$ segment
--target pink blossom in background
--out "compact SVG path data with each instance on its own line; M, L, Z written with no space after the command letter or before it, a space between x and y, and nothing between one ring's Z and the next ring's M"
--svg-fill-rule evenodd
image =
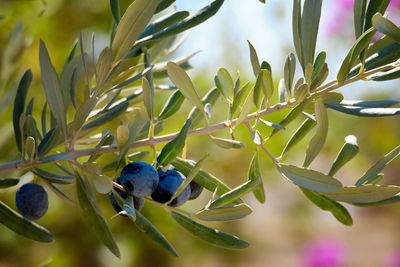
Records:
M389 255L388 260L387 258L387 262L385 266L386 267L400 267L400 249L396 251L395 251Z
M350 25L347 23L352 23L353 19L353 10L354 0L338 0L330 2L327 27L325 31L329 34L337 34L341 32L346 25ZM387 9L389 16L387 16L397 24L400 23L400 0L391 0L391 1Z
M302 267L342 267L346 266L346 250L344 244L338 241L329 239L322 239L314 242L306 247L303 254Z

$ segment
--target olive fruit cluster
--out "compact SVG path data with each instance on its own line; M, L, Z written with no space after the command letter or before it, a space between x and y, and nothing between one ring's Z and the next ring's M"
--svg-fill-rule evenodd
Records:
M133 196L135 209L140 211L143 206L143 198L150 196L155 201L161 203L165 203L169 201L186 178L185 176L173 168L163 171L158 171L151 165L145 162L136 161L125 166L121 172L120 177L115 180L115 183L122 185L125 191L125 192L115 187L115 191L109 193L110 202L117 213L122 211L122 210L114 195L116 192L124 201L129 195ZM177 197L172 200L168 205L175 207L183 205L188 200L196 199L202 191L203 187L191 180L191 183L180 192Z
M26 218L31 220L35 220L39 219L44 216L47 211L48 207L48 196L43 186L36 184L31 183L27 183L20 187L16 194L16 205L19 212Z

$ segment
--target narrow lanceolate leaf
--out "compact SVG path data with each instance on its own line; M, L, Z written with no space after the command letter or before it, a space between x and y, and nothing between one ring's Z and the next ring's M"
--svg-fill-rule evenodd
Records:
M222 5L225 0L216 0L211 3L192 15L191 15L177 23L163 30L146 37L142 38L136 42L136 45L142 47L156 40L180 33L198 25L205 21L217 13L217 12ZM131 51L137 49L135 45Z
M112 53L111 48L107 47L105 48L104 48L99 57L98 61L96 65L96 72L97 74L96 79L97 77L96 82L97 90L102 89L103 86L106 81L109 77L108 77L110 73L112 61Z
M0 223L2 224L11 230L23 236L36 241L41 242L52 242L54 239L49 231L43 227L25 218L13 210L1 201L0 202Z
M249 46L250 52L250 59L253 71L255 77L258 77L258 75L260 71L260 65L256 50L250 42L251 41L247 41Z
M260 203L264 203L265 201L265 195L264 188L262 180L261 173L259 165L258 150L257 150L254 155L249 167L248 174L248 179L251 180L259 180L259 182L258 186L254 189L253 193L255 197Z
M110 109L100 116L90 121L82 127L82 130L86 130L90 129L95 128L104 124L111 121L120 115L125 112L129 105L129 101L125 101L121 103Z
M251 111L254 105L253 101L254 87L253 87L246 98L242 107L240 110L239 116L235 124L235 127L243 122L247 117L247 116Z
M154 88L151 88L151 87L148 80L144 77L142 78L143 98L143 99L147 112L149 120L152 121L154 117L155 111L155 101Z
M194 181L202 186L206 189L213 193L215 190L217 195L221 195L232 190L230 188L220 180L216 177L202 169L196 174L196 175L193 180ZM172 164L177 170L183 174L183 175L188 176L191 171L194 167L191 163L182 159L178 157L172 162Z
M284 177L286 177L297 185L314 191L323 193L336 192L342 188L341 182L334 178L317 171L285 164L281 163L278 169Z
M116 24L118 25L118 24L120 20L120 13L119 0L110 0L110 6L113 17Z
M97 103L98 99L96 96L93 96L89 98L81 105L80 105L74 117L74 120L71 125L71 130L75 132L81 129L82 125L84 124L88 117L95 107Z
M136 215L136 219L134 222L139 229L147 235L150 239L154 241L174 256L179 257L178 253L176 251L168 241L162 234L147 218L142 215L139 211L135 210Z
M225 68L220 68L217 73L217 74L214 79L215 81L216 87L220 90L221 94L226 98L224 99L232 99L233 95L233 82L232 78L229 73Z
M84 216L90 226L90 228L94 230L97 236L105 245L115 256L120 257L120 252L116 242L106 221L102 213L93 191L86 177L82 177L78 172L75 172L76 177L76 181L77 191L79 202Z
M123 209L119 214L128 216L131 220L135 222L136 220L136 211L134 207L134 205L133 196L128 196L125 200L123 204Z
M337 111L347 114L356 116L365 117L375 117L394 116L400 114L400 108L374 108L355 106L347 106L339 104L337 104L325 103L326 106Z
M309 64L313 64L318 31L321 12L322 0L305 0L303 9L303 13L301 19L301 41L302 45L301 45L303 53L304 61L303 68Z
M286 97L285 101L287 101L289 98L290 100L291 93L293 90L294 77L296 68L296 63L295 56L293 53L289 53L289 54L286 59L284 67L284 83L286 91Z
M39 144L38 149L38 156L41 157L47 154L57 143L59 136L60 131L58 127L56 127L47 132Z
M354 26L356 39L358 39L360 37L364 30L365 14L366 14L367 0L355 0L354 3L353 9L354 15Z
M351 187L344 187L338 191L333 193L324 194L328 197L334 200L338 201L360 203L365 203L381 201L389 198L394 196L400 192L400 186L389 186L367 185Z
M136 0L129 6L118 24L112 45L112 50L114 57L114 61L119 60L124 57L141 34L152 17L157 7L161 0Z
M310 142L308 148L306 152L306 156L302 167L308 167L311 163L316 157L322 149L326 139L328 131L328 119L326 110L324 104L320 98L315 100L315 114L317 125L317 129L316 133Z
M346 106L357 106L361 107L380 108L384 108L392 106L397 104L400 103L400 101L396 100L389 99L387 100L376 100L372 101L356 100L344 100L339 103Z
M380 32L387 35L388 36L397 42L400 42L400 30L393 22L388 19L384 17L379 13L378 13L373 16L372 21L374 28L378 30Z
M285 81L282 77L282 79L280 79L278 87L279 101L279 103L285 103L288 98L288 90L287 90L285 85Z
M198 173L200 170L206 159L208 158L209 154L206 154L205 156L198 161L190 171L186 178L181 184L170 199L166 204L167 205L171 203L182 191L186 188Z
M167 65L167 69L168 75L171 80L175 85L188 100L202 112L205 117L206 117L204 110L204 107L199 95L196 90L190 78L183 69L173 62L168 62Z
M161 111L159 116L158 119L159 120L164 120L176 113L180 108L185 98L179 90L176 90L170 97L167 101L165 105Z
M32 80L32 74L31 70L27 70L22 77L18 86L17 91L14 102L13 114L13 118L14 134L16 139L16 143L19 151L21 152L22 150L22 145L20 123L20 117L22 113L23 115L25 108L25 104L27 92Z
M202 101L203 105L206 105L208 103L212 106L215 104L220 94L218 89L216 88L215 88L211 90L203 97ZM191 129L195 128L200 122L204 117L203 115L202 117L202 112L196 107L194 107L189 114L188 118L191 118L192 120L192 124Z
M66 112L63 99L60 82L56 71L54 67L51 62L47 49L43 41L41 39L39 47L39 58L42 76L42 81L45 91L48 103L52 113L65 138L67 137Z
M281 157L283 157L288 151L302 140L310 131L316 125L316 121L312 119L308 118L300 125L300 126L292 136L286 145L282 152Z
M361 178L357 181L355 185L358 186L369 183L371 179L373 179L381 171L394 159L398 156L400 155L400 145L387 154L381 159L374 164Z
M260 184L261 180L259 179L255 179L257 180L250 180L224 194L220 197L215 200L210 204L209 208L214 208L227 205L227 204L231 203L236 200L237 200L247 193L251 192L257 188Z
M293 40L297 56L298 59L302 67L303 65L304 67L303 59L302 44L302 40L301 38L302 34L301 30L302 25L301 18L301 0L295 0L293 1L292 22Z
M158 163L162 165L163 166L165 166L172 162L179 154L183 149L185 145L187 133L189 131L192 120L189 118L185 123L180 132L175 138L166 145L164 146L159 155L157 158Z
M136 152L129 155L127 155L127 158L131 161L140 161L144 159L151 154L150 153L149 151L138 151L140 152Z
M291 122L295 119L297 118L297 117L311 101L311 98L308 98L303 101L290 111L285 117L285 118L278 123L284 127L285 127ZM271 137L279 131L281 129L275 128L272 132L270 136Z
M252 213L252 209L246 204L242 203L237 205L232 206L218 207L218 208L202 210L196 213L195 216L197 218L204 221L229 221L241 219L247 216Z
M270 100L272 96L274 88L273 87L273 83L271 73L269 70L265 69L261 69L257 77L256 83L254 87L253 97L254 101L254 103L258 109L260 104L259 102L260 96L260 94L262 91L265 97L264 100L266 105L269 106Z
M379 201L375 202L361 203L348 203L350 204L362 207L379 206L391 204L398 203L400 202L400 194L398 194L394 196L387 199L386 199Z
M233 117L235 114L243 98L246 93L249 83L248 81L235 95L233 101L232 105L231 106L230 115Z
M175 24L189 16L189 12L187 11L175 11L159 18L150 23L142 33L139 38L141 39L142 38L156 33L170 26Z
M337 76L338 83L341 84L347 79L347 76L352 68L355 64L358 57L368 46L373 36L375 35L376 31L374 28L370 28L361 35L355 42L340 66Z
M334 162L332 165L330 170L328 174L329 176L333 176L341 167L349 161L356 155L357 155L359 148L357 142L357 138L352 135L348 135L350 136L346 136L345 141L346 141L344 145L343 145Z
M237 237L227 233L205 226L181 214L175 212L171 212L172 217L176 221L184 228L195 236L205 241L217 246L230 249L241 249L246 248L250 245L247 242Z
M112 144L114 140L114 136L110 130L106 129L102 131L102 137L98 143L96 145L95 150L90 156L88 160L88 162L93 162L102 155L98 153L101 147L103 146L110 145Z
M209 136L214 143L220 147L226 149L231 149L231 148L235 149L239 149L245 147L245 144L239 141L230 139L226 139L212 136L213 135L209 135Z
M364 32L366 31L373 26L372 21L373 16L377 13L384 14L391 0L382 0L378 1L369 1L369 2L366 13L365 20L364 28Z
M0 178L0 188L6 188L11 187L17 184L18 184L19 180L18 178Z
M314 191L300 187L300 188L308 199L313 202L316 206L323 210L330 211L335 218L339 221L345 225L351 226L353 223L352 217L345 207L340 204L339 203L324 196Z

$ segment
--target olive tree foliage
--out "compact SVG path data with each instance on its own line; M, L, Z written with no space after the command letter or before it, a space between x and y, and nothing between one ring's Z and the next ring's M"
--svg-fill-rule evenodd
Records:
M249 41L250 59L255 79L244 83L237 74L234 78L225 68L220 68L214 78L215 86L202 98L185 70L191 68L189 62L190 56L180 59L165 60L182 43L177 35L204 22L218 12L225 0L215 0L194 14L168 8L175 0L135 0L121 15L118 0L110 0L110 7L113 17L110 46L105 47L96 60L91 52L85 51L82 36L73 47L60 73L55 70L44 41L40 41L39 54L42 82L47 100L40 118L32 116L33 100L26 104L26 98L32 79L32 72L27 69L16 88L13 112L13 123L16 145L15 151L20 160L0 165L0 174L16 172L21 175L29 171L60 197L70 199L59 187L59 183L75 187L80 206L88 223L107 248L119 258L121 252L97 201L95 192L106 194L115 188L124 189L113 181L123 166L132 161L138 161L149 155L153 156L153 166L161 170L172 166L187 177L177 194L192 180L214 193L207 205L199 211L188 212L178 208L156 202L149 197L145 200L164 207L176 222L195 236L215 245L232 249L248 248L247 242L235 236L203 225L201 221L228 221L241 219L251 214L252 209L241 197L251 192L260 203L266 202L259 162L259 153L266 153L282 176L298 187L310 201L323 210L329 211L337 220L346 225L353 225L352 217L340 201L359 206L374 206L398 202L400 198L400 187L378 185L383 176L380 172L392 160L400 154L400 146L396 147L373 165L352 185L344 185L334 177L337 171L358 153L357 139L349 135L327 174L309 167L324 146L328 131L328 108L355 118L393 116L400 114L400 108L396 108L397 100L349 101L334 90L358 81L386 81L400 77L399 57L400 47L400 29L383 15L390 0L376 1L354 0L354 24L356 39L340 66L335 79L326 82L329 70L325 51L317 52L316 47L322 0L293 0L293 39L295 51L287 56L284 66L284 74L278 88L274 88L271 65L266 61L260 61L254 48ZM248 169L248 181L233 188L228 187L223 181L201 168L208 155L204 150L204 156L195 164L182 158L188 137L206 134L215 145L228 149L241 149L245 145L235 137L235 128L242 124L246 126L256 148ZM53 237L47 229L23 217L0 201L0 222L11 230L40 242L53 242ZM123 214L151 239L172 254L178 256L172 245L150 221L133 207L132 199L128 198L121 206ZM301 116L304 121L288 141L279 157L275 157L268 149L269 138L285 130L286 126ZM314 133L304 154L304 163L299 167L284 161L285 155L313 129ZM184 100L193 106L179 133L163 133L163 124L174 123L171 119L179 111ZM227 120L211 125L213 106L219 97L228 104ZM159 115L155 111L155 99L160 90L170 90L170 96ZM103 167L95 161L105 153L116 153L119 157ZM114 129L108 129L107 124L121 116L126 116L131 121ZM1 178L0 183L2 189L18 184L19 178ZM281 121L269 122L268 115L285 110L289 111ZM217 131L229 131L231 139L223 139L212 135ZM271 135L264 136L258 125L272 127ZM303 77L295 77L296 60L300 63ZM59 172L44 171L41 165L54 165ZM384 35L376 43L371 41L377 31ZM166 144L157 152L156 144ZM152 19L160 11L165 15ZM139 147L148 147L143 151L134 151ZM279 95L277 104L273 99L273 95ZM114 176L105 175L111 171Z

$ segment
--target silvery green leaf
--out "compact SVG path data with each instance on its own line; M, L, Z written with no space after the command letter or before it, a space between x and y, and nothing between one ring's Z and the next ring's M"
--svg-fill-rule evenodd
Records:
M398 156L400 155L400 145L399 145L381 159L374 164L355 184L356 186L360 186L364 184L368 184L372 178L373 179L381 171L394 159Z
M13 115L13 120L14 134L16 139L16 143L19 151L21 152L22 150L22 142L20 124L20 117L23 113L25 109L25 103L28 90L32 80L32 73L30 69L28 69L24 74L21 79L18 86L16 95L14 100Z
M126 55L145 28L155 12L156 9L161 0L136 0L128 7L121 19L116 29L115 35L113 40L111 49L112 49L114 61L118 61Z
M129 136L129 128L125 125L119 125L117 129L117 142L119 149L123 149L121 148L125 145L128 140Z
M154 88L151 88L151 87L148 80L144 77L142 78L143 98L143 99L147 112L149 120L152 121L154 117L155 111L155 103Z
M196 213L195 216L197 218L204 221L227 221L238 220L243 218L247 216L251 213L252 213L252 209L246 204L244 203L243 203L231 206L219 207L212 209L208 209L202 210Z
M120 13L119 0L110 0L110 6L113 17L114 20L117 25L118 25L118 24L120 20Z
M392 106L397 104L400 103L400 101L388 99L389 100L377 100L373 101L355 100L342 100L340 103L341 105L350 106L369 107L372 108L384 108Z
M34 160L34 158L36 147L35 139L31 136L28 136L25 141L25 145L24 147L25 153L27 156L29 160Z
M93 97L88 98L84 103L80 105L74 117L74 120L71 125L72 131L76 131L80 130L82 126L85 122L90 114L96 106L98 99L96 96L91 96Z
M21 235L33 240L40 242L52 242L54 239L49 231L43 227L27 219L13 210L1 201L0 202L0 223L2 224L11 230Z
M146 158L146 157L150 155L150 152L146 150L145 151L141 151L133 153L129 155L127 155L127 157L130 161L134 162L132 161L141 161Z
M260 65L256 50L255 49L251 43L247 40L249 46L250 52L250 59L253 71L255 77L258 77L258 75L260 71Z
M345 225L350 226L354 223L351 216L345 207L340 204L339 203L324 196L314 191L300 187L300 188L308 199L313 202L316 206L323 210L330 211L335 218L339 221Z
M119 104L115 106L108 110L100 116L92 120L91 120L82 127L82 130L88 130L102 125L113 120L120 115L125 112L129 105L129 101L124 101Z
M210 135L209 136L214 143L220 147L226 149L231 149L231 148L235 149L239 149L245 147L245 144L239 141L230 139L226 139L217 137Z
M249 180L228 192L222 195L211 203L209 207L210 209L222 206L224 206L235 201L239 199L246 194L253 191L260 185L261 181L261 179L258 179L254 180Z
M103 146L110 145L112 144L114 140L114 136L112 132L110 130L106 129L107 130L103 130L102 134L102 138L100 140L96 145L95 149L96 149L90 156L88 160L88 162L92 162L96 160L97 158L101 156L101 154L98 154L99 149Z
M384 17L379 13L376 13L372 18L372 22L375 29L376 29L380 32L387 35L394 40L398 42L400 42L400 30L393 22L388 19Z
M296 102L300 103L303 102L309 92L309 88L308 84L304 83L297 87L297 88L294 93L294 95Z
M327 197L337 201L349 202L360 203L365 203L381 201L389 198L394 196L400 192L400 187L396 186L389 186L367 185L361 185L363 186L349 187L344 187L338 191L331 193L327 193L325 194Z
M161 111L159 116L158 119L159 120L164 120L176 113L180 108L185 98L179 90L176 90L170 97L167 101L165 105Z
M301 16L302 12L301 7L301 0L294 0L293 3L292 20L292 24L293 40L296 52L297 57L302 67L303 65L304 67L304 58L302 48L302 28L301 30L302 25Z
M374 108L355 106L347 106L339 104L337 104L325 103L326 106L337 111L347 114L363 117L375 117L394 116L400 114L400 108Z
M394 196L380 201L375 202L359 203L348 203L350 204L361 207L379 206L387 205L390 204L399 203L400 201L400 194L398 194Z
M354 17L354 23L355 35L356 39L360 37L364 30L365 17L367 4L367 0L355 0L354 3L353 9Z
M185 123L180 132L175 138L164 146L159 155L157 158L158 163L163 166L165 166L172 162L179 154L183 149L185 145L187 133L188 133L192 120L189 118Z
M247 117L247 116L251 111L254 105L253 100L254 87L253 87L246 98L246 99L240 110L240 112L236 122L235 127L243 122Z
M220 91L220 92L225 98L226 99L231 99L233 95L233 82L232 78L229 73L225 68L220 68L217 73L217 74L214 79L215 81L216 86Z
M258 130L252 130L251 133L251 138L253 142L257 145L261 145L263 143L263 139L261 135Z
M323 193L336 192L342 188L341 182L334 178L317 171L285 164L281 163L278 167L279 172L285 177L292 181L297 185L314 191Z
M97 236L105 245L115 256L120 257L120 252L117 244L105 219L102 213L93 191L86 177L82 177L78 172L75 172L77 193L80 205L84 216L90 226L90 228L94 230Z
M341 167L349 161L356 155L357 155L359 148L357 143L357 139L354 135L350 135L345 137L345 144L343 145L334 162L332 165L330 170L328 174L329 176L333 176Z
M174 256L179 257L178 253L176 251L168 241L156 227L145 217L137 210L135 210L136 218L134 222L139 229L147 235L150 239L154 241Z
M259 121L265 125L271 127L280 129L285 130L285 126L284 128L282 125L274 123L264 120L260 118L259 117Z
M369 2L366 13L365 20L364 28L364 32L366 31L373 26L372 21L373 16L377 13L379 13L384 14L391 0L382 0L380 1L369 1Z
M120 214L123 213L121 214L127 215L134 223L136 220L136 211L134 207L134 204L133 197L129 195L125 200L123 204L123 211L120 212Z
M59 138L59 134L60 132L58 127L52 129L48 132L46 134L43 138L39 144L38 149L38 156L39 158L45 155L56 145Z
M233 117L235 114L243 98L246 93L249 83L248 81L235 95L233 101L230 112Z
M316 157L322 149L325 143L328 131L328 118L326 110L321 98L315 99L315 114L317 125L316 124L317 129L316 133L312 139L309 144L306 152L306 156L302 167L308 167Z
M158 18L148 25L145 29L141 34L139 38L140 39L145 37L156 33L161 31L166 28L175 24L189 16L189 12L187 11L174 11L174 12L167 14L166 15L159 18Z
M185 97L186 98L203 113L203 114L206 118L206 115L204 111L204 107L199 95L196 90L190 78L183 69L173 62L168 62L167 65L167 70L169 77L171 80L178 88Z
M305 0L304 2L303 11L301 19L301 36L300 34L302 53L303 57L303 70L305 70L305 66L309 64L313 64L314 60L315 50L320 18L321 12L322 0Z
M6 188L11 187L17 184L18 184L19 180L18 178L0 178L0 188Z
M136 42L134 46L128 56L129 56L135 53L131 53L137 51L138 47L143 47L148 44L150 44L156 40L168 37L172 35L176 35L198 25L205 21L211 17L216 14L216 13L223 4L224 0L216 0L211 3L200 10L194 14L189 16L175 24L166 28L163 30L146 37L142 38Z
M342 63L340 67L338 72L337 77L338 84L341 84L346 80L349 73L351 69L355 64L358 57L368 46L373 36L375 35L376 31L374 28L370 28L362 34L355 42L345 58Z
M293 92L293 87L294 77L296 69L296 61L295 56L293 53L289 53L286 59L284 67L284 83L286 91L286 98L284 102L289 100L291 95L292 90Z
M107 80L109 76L111 70L112 58L112 52L110 48L109 47L105 47L102 52L101 52L98 60L96 66L96 74L97 72L96 80L96 84L97 88L101 88Z
M205 104L204 109L207 119L210 120L212 115L212 107L210 103L206 103L208 104Z
M39 58L42 75L42 80L46 95L49 106L53 115L62 131L65 139L67 136L66 112L62 95L61 86L57 73L54 67L51 62L47 49L43 41L41 39L39 47Z
M284 78L280 79L278 88L279 98L279 103L285 103L288 98L288 91L285 84L285 80L283 79Z
M224 248L235 249L241 249L246 248L250 245L246 241L242 240L237 237L221 231L208 227L196 222L193 220L181 214L175 212L171 212L173 219L178 222L181 226L194 235L199 238L214 245L219 246Z
M283 157L290 149L301 141L316 124L316 121L312 119L308 118L307 119L303 121L303 122L300 126L292 136L286 145L282 152L281 157Z
M261 175L261 173L259 165L258 150L257 150L254 155L249 167L248 174L248 179L251 180L259 180L259 185L254 189L253 193L256 199L261 203L265 203L265 193Z

